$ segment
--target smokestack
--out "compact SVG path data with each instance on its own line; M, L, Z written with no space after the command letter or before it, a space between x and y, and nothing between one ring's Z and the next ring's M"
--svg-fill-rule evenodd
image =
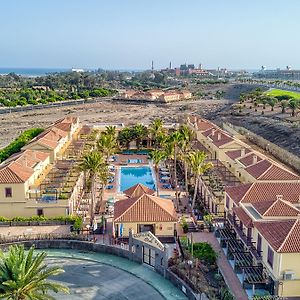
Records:
M222 140L221 139L221 133L218 133L217 138L218 141Z
M211 134L213 137L215 135L215 131L216 131L213 127Z
M171 60L169 64L169 69L172 69L172 65Z

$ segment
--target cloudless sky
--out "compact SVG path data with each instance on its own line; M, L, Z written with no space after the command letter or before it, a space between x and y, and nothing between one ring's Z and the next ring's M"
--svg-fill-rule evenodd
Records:
M197 65L201 62L203 67L212 68L219 67L257 69L263 64L271 68L290 65L294 68L300 68L300 36L300 0L0 0L0 67L68 67L118 69L141 69L150 68L153 59L155 68L167 67L171 60L174 67L182 63L193 63Z

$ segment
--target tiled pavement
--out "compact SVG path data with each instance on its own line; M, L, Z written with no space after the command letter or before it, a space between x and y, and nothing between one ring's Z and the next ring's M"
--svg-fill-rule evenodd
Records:
M249 300L246 293L237 277L229 263L216 238L213 233L205 232L194 232L193 235L193 242L207 242L211 244L214 249L218 254L218 265L220 270L229 289L232 293L235 296L236 300Z

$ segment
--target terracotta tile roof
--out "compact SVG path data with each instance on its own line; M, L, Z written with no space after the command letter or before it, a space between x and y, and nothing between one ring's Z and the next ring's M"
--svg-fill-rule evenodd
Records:
M54 127L49 127L51 128L48 128L43 132L32 140L29 144L24 147L25 149L30 147L32 144L36 143L44 145L49 148L54 149L56 148L60 140L68 135L68 133L58 128Z
M34 168L39 162L44 161L49 157L49 154L39 151L29 150L25 150L14 155L0 165L0 184L22 183L28 180L32 176L34 172Z
M126 196L131 197L138 197L144 194L154 195L155 191L142 184L139 183L124 191L123 192Z
M262 160L262 158L261 158L255 153L251 152L251 153L238 160L240 162L246 167L247 167L254 164L254 159L256 155L257 161L256 163Z
M278 195L282 195L283 199L292 203L299 203L300 197L300 182L258 182L260 181L250 184L244 184L236 186L230 187L226 187L225 190L228 195L235 203L243 202L244 203L252 203L264 201L274 201Z
M54 127L59 128L59 129L64 131L66 132L70 132L72 127L72 123L57 123L59 124L55 124Z
M241 202L246 203L248 202L251 203L262 201L275 200L278 195L282 195L283 199L292 203L298 203L300 195L300 182L275 182L277 183L269 182L256 182L252 184L252 185L249 191L245 195L241 201Z
M300 215L300 211L298 209L288 202L280 199L278 199L274 201L265 201L254 203L252 204L255 209L263 216L268 217L296 217Z
M270 245L275 251L278 251L279 249L283 244L288 235L296 221L294 220L287 220L285 221L280 221L260 222L256 222L255 221L254 226L267 241ZM300 247L299 247L296 252L300 252Z
M214 144L218 147L222 146L229 143L229 142L233 141L233 138L232 138L227 134L221 130L220 129L212 128L203 132L203 135L210 138Z
M118 223L127 222L177 222L177 217L173 202L171 200L159 198L160 197L152 196L147 194L143 194L142 196L135 198L130 198L123 200L121 200L115 203L114 221Z
M238 150L232 150L225 152L227 156L231 158L233 160L234 160L241 157L242 153L241 155L242 150L240 149ZM245 154L248 154L252 151L249 149L245 149Z
M260 180L300 180L300 177L294 173L284 168L273 164L266 172L259 177Z
M251 188L252 184L242 184L244 185L239 185L235 186L225 187L225 191L232 200L237 204L240 202L250 188Z
M264 222L256 222L255 226L260 233L264 237L274 250L280 253L293 253L300 252L300 220L299 219L295 220L280 221Z
M245 226L248 228L252 228L253 227L253 223L251 218L245 211L242 207L235 207L232 209L234 213L235 213L238 218L243 224Z
M257 179L258 179L273 165L267 160L260 160L259 162L244 169L250 174L250 175Z
M259 214L263 216L268 209L272 206L273 203L274 205L275 200L271 200L269 201L264 201L252 203L252 205Z

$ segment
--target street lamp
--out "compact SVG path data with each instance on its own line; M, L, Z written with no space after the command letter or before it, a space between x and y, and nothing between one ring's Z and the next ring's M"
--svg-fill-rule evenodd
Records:
M187 262L189 273L189 277L188 275L189 279L191 279L191 270L193 266L193 261L192 260L188 260Z

